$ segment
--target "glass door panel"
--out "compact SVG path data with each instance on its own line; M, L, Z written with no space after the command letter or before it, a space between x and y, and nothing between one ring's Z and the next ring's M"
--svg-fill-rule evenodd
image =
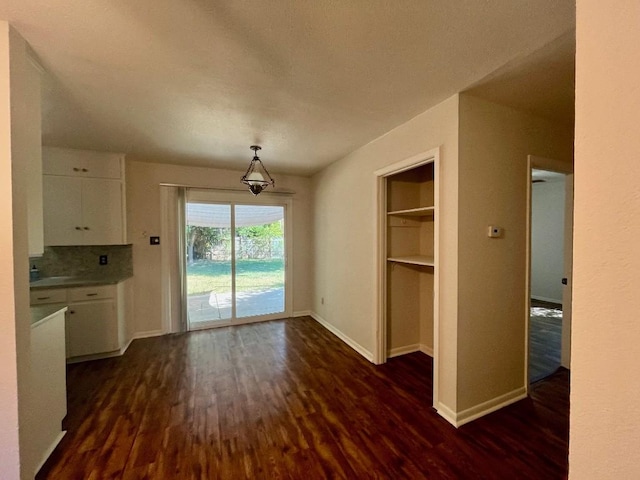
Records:
M188 202L186 206L186 230L185 234L186 258L186 278L187 316L190 329L197 329L223 322L228 323L233 317L232 239L232 210L231 205Z
M201 190L188 191L185 212L185 286L184 291L188 326L190 330L280 318L291 315L291 299L286 290L288 274L286 232L288 227L289 203L277 204L253 204L245 201L237 202L225 200L227 195Z
M281 313L285 311L285 271L284 206L244 205L235 205L235 304L236 316L240 318Z

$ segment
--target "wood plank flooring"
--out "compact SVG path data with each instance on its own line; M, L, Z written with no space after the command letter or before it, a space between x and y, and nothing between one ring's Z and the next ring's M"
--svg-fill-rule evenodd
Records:
M65 424L68 433L39 474L38 479L347 479L547 479L566 478L568 439L568 371L563 371L533 386L531 397L456 430L432 410L432 361L421 352L398 357L379 367L370 364L309 317L293 319L136 340L123 357L72 365L68 367L69 411Z
M562 305L538 300L531 299L529 330L529 378L532 383L553 374L561 366L562 334Z

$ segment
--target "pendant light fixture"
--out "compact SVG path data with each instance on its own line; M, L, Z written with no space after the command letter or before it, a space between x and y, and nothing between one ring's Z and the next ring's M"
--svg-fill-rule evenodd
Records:
M249 148L255 152L247 171L240 181L247 185L252 193L257 196L260 193L269 185L275 188L275 180L271 177L258 156L256 151L261 150L261 147L257 145L253 145Z

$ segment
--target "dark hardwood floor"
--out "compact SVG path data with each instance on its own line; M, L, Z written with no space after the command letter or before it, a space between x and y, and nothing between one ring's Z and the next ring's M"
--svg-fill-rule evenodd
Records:
M531 397L455 430L432 410L432 361L421 352L398 357L381 366L371 365L312 319L307 317L139 340L135 341L123 357L72 365L68 367L69 411L65 424L68 433L39 474L38 479L310 479L336 478L429 479L566 479L568 440L568 371L562 371L532 386Z

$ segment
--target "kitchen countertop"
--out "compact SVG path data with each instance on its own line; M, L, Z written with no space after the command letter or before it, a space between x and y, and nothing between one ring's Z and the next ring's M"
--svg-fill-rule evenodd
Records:
M54 276L52 277L47 277L31 282L30 283L30 289L33 290L55 288L62 288L88 286L116 284L129 278L128 276L115 276L93 277L69 276Z
M32 328L37 326L52 318L56 315L64 312L67 310L67 306L63 304L53 304L51 305L33 306L30 308L31 312L31 324Z

